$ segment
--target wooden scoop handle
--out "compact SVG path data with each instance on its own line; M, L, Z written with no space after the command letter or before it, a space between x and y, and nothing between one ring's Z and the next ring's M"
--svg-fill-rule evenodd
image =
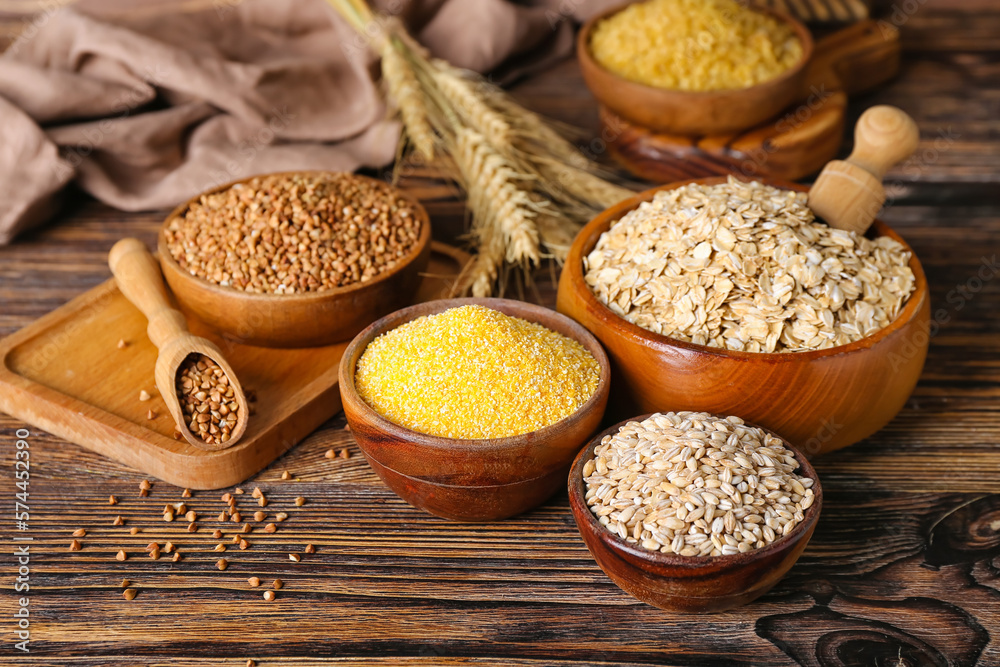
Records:
M134 238L126 238L117 242L110 251L108 262L122 294L145 315L148 321L147 333L150 339L157 348L162 348L170 341L182 336L190 335L183 315L171 305L159 265L144 243Z
M888 169L915 153L919 140L919 130L913 119L899 108L887 105L881 105L870 108L862 114L855 127L855 144L852 152L846 161L864 169L881 181Z
M919 131L914 121L903 111L895 107L883 105L870 108L861 115L855 129L855 148L845 161L835 160L826 165L809 192L808 206L832 227L864 234L884 204L885 196L882 180L886 172L894 165L912 155L919 141Z

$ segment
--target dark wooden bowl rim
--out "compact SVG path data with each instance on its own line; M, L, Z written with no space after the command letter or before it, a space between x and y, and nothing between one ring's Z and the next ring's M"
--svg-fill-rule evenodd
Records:
M543 441L569 420L580 419L597 405L603 386L610 381L610 366L607 356L598 340L580 324L562 314L541 306L508 299L488 298L457 298L440 300L411 306L392 313L374 322L353 339L344 353L344 361L354 364L371 341L378 336L424 315L435 314L463 305L479 305L495 309L501 306L511 310L512 316L545 325L540 316L561 320L570 334L564 334L582 344L596 359L600 367L599 383L592 396L575 412L561 420L533 432L500 438L476 439L449 438L421 433L389 421L370 406L358 395L354 380L354 368L342 375L341 390L353 397L358 409L375 428L395 438L415 443L430 449L498 451L520 446L527 436ZM429 303L434 306L428 311Z
M802 44L802 53L799 61L785 71L774 77L743 88L736 88L701 91L689 91L677 89L663 88L628 79L606 68L592 56L590 45L591 34L597 23L635 4L635 0L629 0L594 16L584 23L577 36L577 46L578 56L587 60L590 64L627 85L638 87L645 90L663 94L681 96L695 104L722 95L754 90L764 86L772 86L779 87L781 83L798 75L806 66L812 58L814 50L814 42L811 33L805 25L787 13L771 7L752 4L747 8L759 13L767 14L791 26Z
M817 521L822 508L823 494L819 477L805 456L779 435L770 430L745 421L746 426L760 428L765 432L780 439L784 445L794 456L800 465L799 475L813 479L814 504L804 512L804 519L787 536L783 536L762 548L731 555L709 556L684 556L651 551L629 543L599 523L586 501L582 473L583 466L593 455L594 450L604 437L615 433L629 422L641 421L657 413L648 413L618 423L594 437L575 459L569 474L569 496L571 509L577 520L586 522L603 540L609 547L656 566L695 570L710 564L714 567L730 567L745 564L779 551Z
M656 193L695 183L706 185L725 183L728 177L719 176L679 181L644 191L605 210L588 223L578 234L571 247L563 267L590 308L606 315L605 324L616 327L631 338L656 348L669 347L691 350L701 354L770 364L793 363L846 354L871 347L901 328L915 317L927 292L926 278L919 260L906 241L881 220L876 220L871 229L879 236L888 236L901 243L910 254L909 265L915 277L914 290L898 315L888 326L860 340L826 349L797 352L747 352L707 346L678 340L642 328L625 319L600 302L583 280L582 258L591 252L601 234L625 214L644 202L652 200ZM805 192L808 187L779 179L753 179L739 179L747 182L754 180L779 188ZM586 243L592 238L594 243Z
M201 289L205 289L222 298L238 298L261 303L287 304L294 301L304 304L321 301L352 293L388 280L411 264L431 241L431 227L428 214L422 205L411 195L380 180L357 174L347 174L355 178L389 186L396 196L405 199L413 206L421 225L420 236L408 254L398 260L395 266L370 280L330 289L320 292L300 292L289 294L257 293L245 292L229 286L223 286L192 274L178 264L167 247L164 232L171 221L185 213L193 203L202 197L219 192L259 177L315 175L319 176L342 175L346 173L320 170L306 170L269 173L243 178L205 191L176 207L166 218L158 235L158 249L161 263L166 264L184 279L197 283Z

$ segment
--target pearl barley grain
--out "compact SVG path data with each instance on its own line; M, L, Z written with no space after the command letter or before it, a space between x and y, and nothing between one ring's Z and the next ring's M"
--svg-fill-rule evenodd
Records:
M792 531L803 519L815 500L812 478L797 476L798 461L778 438L735 417L720 418L703 412L657 413L641 422L630 421L616 433L605 436L583 468L586 501L601 525L624 539L645 549L688 556L710 556L729 555L763 547Z

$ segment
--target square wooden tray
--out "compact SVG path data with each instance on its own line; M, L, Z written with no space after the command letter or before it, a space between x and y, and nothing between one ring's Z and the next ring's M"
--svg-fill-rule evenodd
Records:
M341 409L337 368L348 342L319 348L281 350L243 345L225 339L190 317L190 330L217 343L247 390L257 393L256 410L240 443L221 451L205 451L173 438L174 424L154 384L153 372L157 351L146 335L147 320L119 291L113 279L90 290L0 342L0 410L51 433L175 485L197 489L215 489L237 484L272 462ZM453 247L435 243L431 261L415 300L424 302L444 295L469 257ZM146 390L153 398L144 402L139 400L139 391ZM146 419L150 408L158 414L154 420ZM121 338L129 344L123 350L116 346Z

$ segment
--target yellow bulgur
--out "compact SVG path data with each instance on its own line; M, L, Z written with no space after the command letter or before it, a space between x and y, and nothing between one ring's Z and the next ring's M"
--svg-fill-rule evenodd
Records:
M573 414L596 392L601 369L596 359L580 343L542 326L477 305L468 305L416 319L382 335L370 343L356 364L355 383L360 396L376 411L396 424L430 435L465 439L500 438L536 431Z
M746 88L777 76L795 65L802 58L802 44L789 25L768 15L745 7L735 0L648 0L630 6L598 23L591 34L590 46L593 57L607 69L632 81L661 88L690 91L728 90Z

